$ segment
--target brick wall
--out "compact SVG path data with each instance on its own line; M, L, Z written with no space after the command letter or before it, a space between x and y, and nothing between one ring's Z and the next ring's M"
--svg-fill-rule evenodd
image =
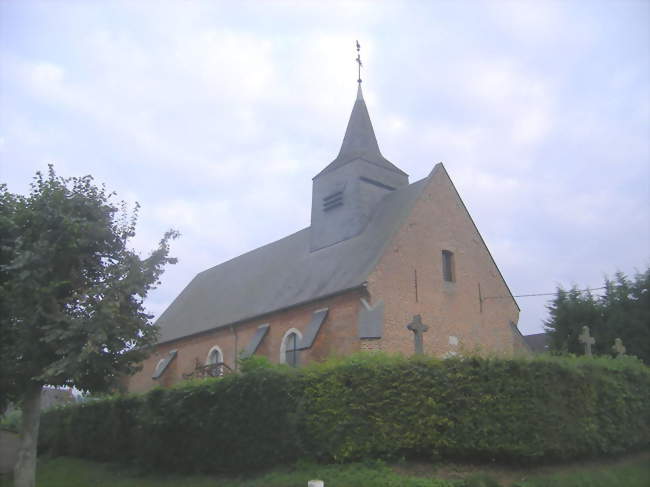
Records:
M294 328L304 333L314 310L329 306L329 313L312 348L299 354L301 363L323 359L332 354L345 355L360 350L380 350L413 354L413 334L405 328L415 314L421 314L423 322L430 327L424 336L424 352L441 356L474 351L512 353L525 350L521 337L509 324L518 322L518 310L513 298L479 300L479 288L482 297L509 296L508 289L446 172L441 165L436 168L414 207L387 247L375 270L368 278L367 288L362 291L352 291L214 331L160 345L152 356L144 362L142 371L128 380L129 391L144 391L157 384L150 378L157 362L171 350L178 349L178 354L159 382L168 387L182 380L182 374L192 372L196 363L205 364L211 347L218 345L223 353L225 363L234 369L237 355L251 340L260 324L269 323L270 329L256 353L279 363L281 341L288 329ZM377 340L359 340L357 322L361 296L375 304L379 299L385 302L384 336ZM454 282L444 282L442 266L442 250L448 250L454 253Z
M362 351L382 351L382 343L381 339L376 339L365 339L361 340L360 349Z
M410 214L388 246L377 267L368 280L368 289L373 303L381 299L385 302L384 335L379 346L384 350L409 354L414 352L413 333L405 328L415 314L421 314L423 323L430 327L424 335L424 353L442 355L478 350L512 354L517 341L509 322L518 323L518 310L513 299L487 299L481 304L479 297L479 283L482 297L508 296L508 290L444 169L440 164L435 170ZM442 250L451 250L454 255L454 282L444 282L442 267Z
M217 344L224 355L224 362L234 370L237 355L246 347L253 337L259 325L269 323L270 329L257 350L256 355L266 356L273 362L279 362L281 341L288 329L295 328L304 334L314 311L325 307L329 307L329 312L311 349L300 352L300 362L305 363L315 360L322 360L332 354L346 355L360 350L360 342L358 338L357 319L362 291L351 291L330 298L319 300L300 306L228 327L191 337L159 345L148 359L144 361L142 370L127 380L127 387L130 392L140 392L145 391L159 384L167 387L182 380L182 374L192 372L197 361L205 365L210 349ZM172 350L178 350L178 354L159 380L155 382L151 377L158 361Z

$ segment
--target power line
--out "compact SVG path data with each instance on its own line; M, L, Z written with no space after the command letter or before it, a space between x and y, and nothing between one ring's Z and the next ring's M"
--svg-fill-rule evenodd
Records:
M557 295L557 290L556 292L546 293L537 293L527 294L508 296L498 296L486 297L482 298L483 301L489 299L499 299L512 298L510 297L517 298L525 297L546 296L553 296ZM602 286L604 287L590 288L579 290L571 290L568 292L575 291L580 293L606 289L608 286Z

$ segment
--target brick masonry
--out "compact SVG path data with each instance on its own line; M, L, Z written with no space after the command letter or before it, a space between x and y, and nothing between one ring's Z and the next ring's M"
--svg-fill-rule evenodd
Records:
M255 354L265 356L273 362L279 363L281 342L286 332L293 328L304 333L311 319L313 312L324 307L329 308L329 312L311 348L300 352L300 362L305 363L315 360L320 361L333 354L344 355L359 351L360 347L357 328L357 318L360 305L360 298L366 293L362 290L354 290L327 299L323 299L217 330L159 345L148 359L144 361L142 370L127 380L127 387L130 392L143 392L159 384L166 387L182 380L182 374L192 372L197 361L201 364L205 364L210 350L217 344L224 354L224 362L234 370L239 353L244 350L253 337L259 325L266 323L270 324L269 330ZM178 350L178 354L158 382L150 378L159 360L166 356L172 350Z
M237 356L247 346L260 324L269 323L271 327L255 354L268 357L272 362L279 362L281 342L286 332L294 328L304 333L314 311L325 307L329 307L329 313L311 349L300 352L300 362L320 361L333 354L346 355L360 350L398 352L409 355L414 352L413 334L405 328L416 313L430 329L424 334L424 353L440 356L477 352L511 354L527 350L521 336L511 323L517 324L519 311L490 254L444 168L441 164L435 170L415 205L387 246L375 269L368 278L367 287L280 311L231 326L159 345L143 365L143 370L127 380L128 390L135 392L145 391L157 384L168 386L182 380L182 374L192 372L196 363L205 364L211 348L216 345L223 351L225 363L235 370ZM373 304L382 299L385 305L383 338L362 341L358 337L357 321L362 297ZM158 382L151 378L157 362L175 348L179 353ZM448 250L454 253L454 282L444 282L442 267L442 250ZM505 296L499 299L479 300L479 284L482 297Z
M479 298L479 284L482 297L509 296L509 291L444 168L440 166L434 172L408 217L387 247L375 270L368 278L368 290L373 302L382 298L385 304L384 335L379 346L384 350L409 354L414 352L413 333L405 328L415 314L421 314L423 323L430 327L424 335L424 353L441 356L475 351L513 353L521 340L510 324L518 321L518 309L513 298L483 300L482 304ZM448 250L454 253L454 282L444 282L442 267L442 250Z

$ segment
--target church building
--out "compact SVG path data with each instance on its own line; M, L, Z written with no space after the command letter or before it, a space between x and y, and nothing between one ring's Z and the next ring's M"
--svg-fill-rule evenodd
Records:
M128 379L128 391L141 392L159 384L168 386L187 378L219 375L237 370L239 358L257 355L294 366L354 352L379 350L410 355L417 351L442 357L475 352L513 353L527 348L517 327L519 308L497 266L442 163L436 164L426 178L410 183L408 174L381 155L360 85L338 156L312 179L311 226L199 273L159 317L160 338L151 356L144 361L142 370Z

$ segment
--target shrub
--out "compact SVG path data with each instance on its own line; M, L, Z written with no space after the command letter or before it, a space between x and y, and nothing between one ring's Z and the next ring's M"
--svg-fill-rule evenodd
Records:
M243 359L239 359L239 371L245 374L247 373L256 371L262 369L270 369L282 367L272 363L267 357L263 356L257 356L253 355Z
M65 454L98 460L130 461L151 467L179 471L244 472L307 457L330 461L349 461L366 458L420 457L534 463L616 453L647 446L650 438L650 369L634 359L547 357L531 359L474 358L440 360L426 357L408 358L379 354L362 354L308 366L298 370L252 362L246 373L185 383L170 389L157 388L142 396L119 396L45 413L42 424L41 445L55 455Z

